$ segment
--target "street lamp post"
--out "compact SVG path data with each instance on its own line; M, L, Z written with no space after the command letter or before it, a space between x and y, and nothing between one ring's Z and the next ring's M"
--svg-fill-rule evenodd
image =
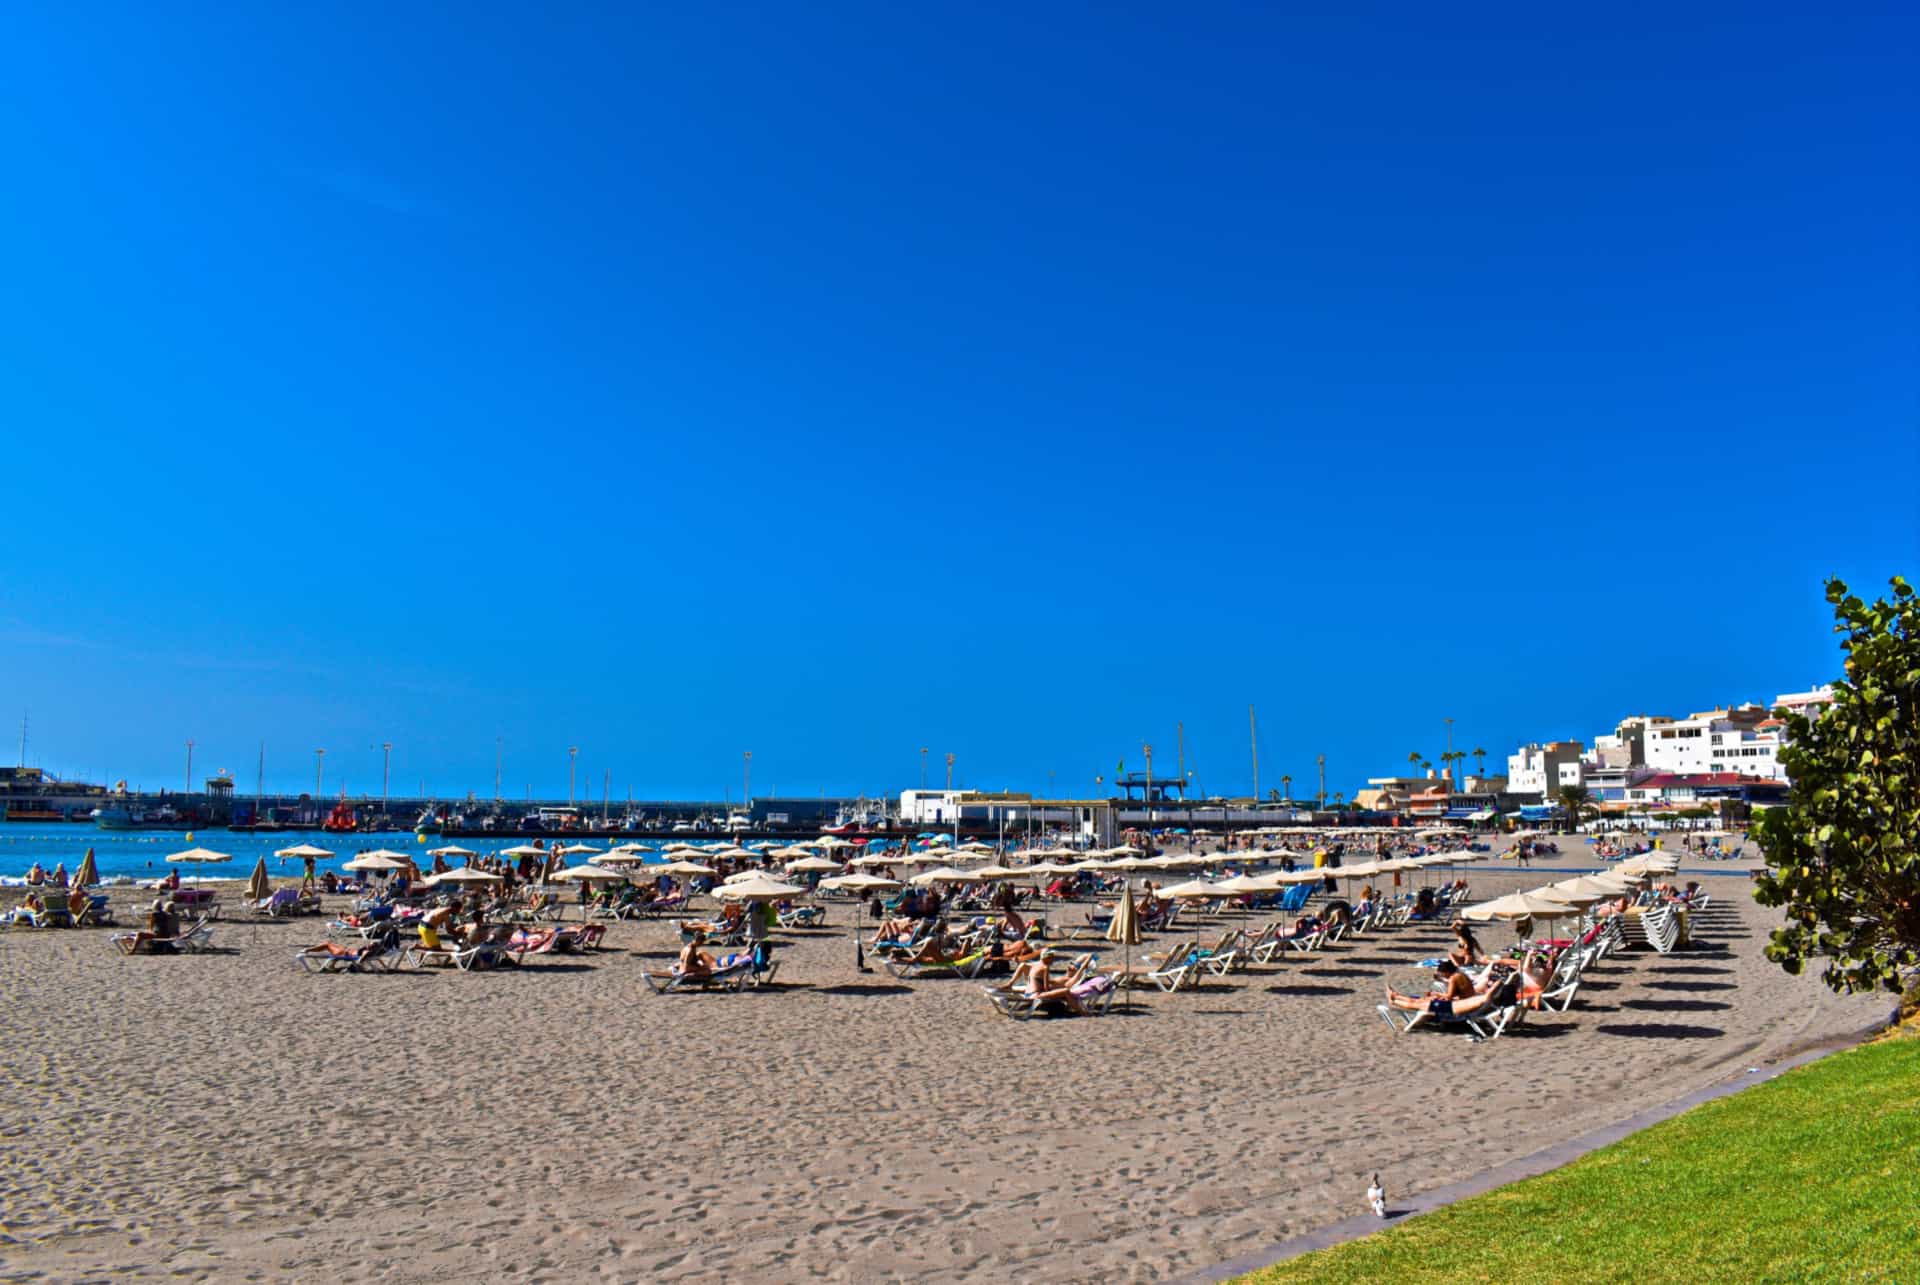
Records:
M956 755L952 752L947 752L945 756L945 765L946 769L945 786L946 791L950 793L953 787L953 769Z
M383 771L382 814L386 813L388 809L390 786L390 766L392 742L383 742Z
M316 748L316 783L314 798L317 805L322 795L323 766L326 750L322 748Z
M923 793L926 789L927 783L927 769L928 763L927 756L929 752L928 747L923 747L919 750L921 758L920 786Z
M192 794L192 760L195 743L191 738L186 743L186 782L185 793Z
M575 801L575 773L579 748L571 745L568 750L569 756L569 790L568 801L569 807L573 806Z
M1146 802L1147 820L1147 826L1150 836L1154 819L1153 798L1152 745L1143 743L1143 751L1146 762L1146 781L1144 793ZM1152 843L1149 839L1149 851Z
M749 750L743 752L744 769L743 786L743 806L750 810L751 804L751 760L753 756L753 751Z

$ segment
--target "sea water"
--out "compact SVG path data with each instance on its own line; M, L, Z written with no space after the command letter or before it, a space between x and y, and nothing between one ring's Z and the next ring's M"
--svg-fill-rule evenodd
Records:
M455 845L484 855L532 841L512 833L484 839L453 839L402 832L333 834L317 830L286 830L270 832L237 832L215 827L203 830L103 830L87 824L0 824L0 886L19 886L36 861L49 873L61 862L72 875L91 848L102 880L153 880L177 869L182 879L246 879L263 855L272 878L297 877L305 870L301 859L273 857L274 850L309 844L332 851L334 857L316 862L317 871L335 870L358 854L382 848L411 855L423 869L431 866L430 848ZM226 854L230 859L219 862L171 862L169 855L199 847ZM609 842L593 843L604 851Z

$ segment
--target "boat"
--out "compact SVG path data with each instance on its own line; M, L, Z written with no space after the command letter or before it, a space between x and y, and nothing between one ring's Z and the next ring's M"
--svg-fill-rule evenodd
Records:
M320 827L324 831L335 833L355 832L358 826L358 818L354 810L343 798L332 810Z
M43 805L37 806L30 804L7 804L3 819L10 823L60 822L65 820L65 815L58 810Z
M430 835L442 833L442 821L433 808L429 805L415 821L413 829L416 834Z

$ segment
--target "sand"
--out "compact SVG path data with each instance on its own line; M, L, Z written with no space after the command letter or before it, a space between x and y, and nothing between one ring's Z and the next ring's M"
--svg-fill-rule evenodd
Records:
M321 937L321 922L221 924L213 956L126 959L97 930L1 933L0 1279L333 1279L966 1280L1141 1281L1196 1270L1358 1211L1371 1172L1402 1193L1443 1184L1885 1018L1888 999L1832 996L1813 978L1790 978L1760 956L1771 913L1750 903L1745 879L1717 877L1702 946L1667 957L1636 951L1598 965L1571 1013L1532 1018L1521 1032L1482 1046L1444 1035L1394 1036L1374 1012L1384 979L1417 990L1442 933L1406 928L1177 995L1136 995L1131 1016L1013 1023L992 1015L973 983L856 974L843 909L826 932L787 934L776 988L741 994L653 996L639 977L675 948L670 924L619 924L597 955L475 975L309 976L291 965L290 952ZM1477 892L1496 895L1555 876L1488 862L1470 873Z

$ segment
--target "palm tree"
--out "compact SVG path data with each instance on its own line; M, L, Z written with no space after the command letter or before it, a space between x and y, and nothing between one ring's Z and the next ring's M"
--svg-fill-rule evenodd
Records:
M1442 752L1441 758L1449 789L1455 788L1453 765L1465 756L1463 752L1450 750Z
M1484 760L1487 752L1482 748L1476 748L1469 753L1476 759L1476 775L1481 778L1485 777Z
M1577 828L1583 816L1594 814L1597 810L1593 805L1591 792L1585 786L1575 785L1565 785L1558 790L1557 799L1566 814L1568 833L1573 833Z
M1408 754L1408 761L1411 769L1417 771L1422 760L1422 756L1417 750Z
M1287 800L1291 800L1291 776L1283 774L1282 778L1284 792L1284 796Z
M1344 806L1344 791L1334 791L1335 810L1341 810Z

